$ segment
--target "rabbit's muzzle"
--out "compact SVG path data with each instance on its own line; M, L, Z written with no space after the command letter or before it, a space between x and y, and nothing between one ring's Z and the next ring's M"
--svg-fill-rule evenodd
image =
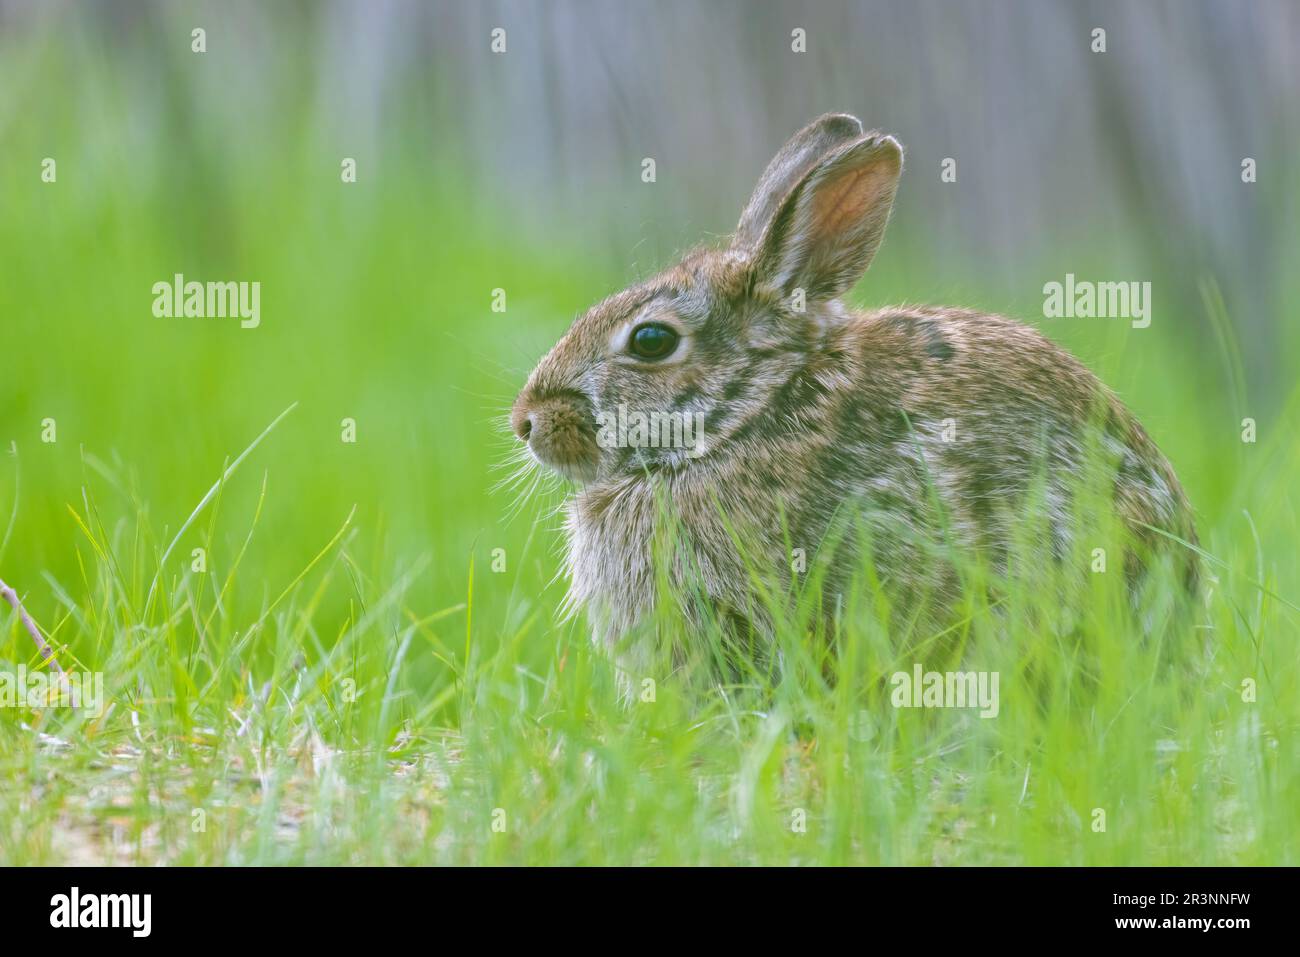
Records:
M536 459L569 479L586 482L595 478L600 460L600 452L589 401L580 393L568 391L551 392L541 395L531 395L527 390L515 402L511 415L511 424L516 435L525 442Z

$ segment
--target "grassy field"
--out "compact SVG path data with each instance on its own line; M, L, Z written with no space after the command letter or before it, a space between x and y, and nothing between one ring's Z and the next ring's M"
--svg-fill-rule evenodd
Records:
M613 665L590 646L581 620L560 621L558 488L522 500L496 484L509 472L504 413L531 365L580 309L634 277L591 264L590 250L511 236L509 210L486 218L462 196L455 174L396 157L381 176L342 186L334 154L284 136L274 161L213 143L177 116L170 131L194 138L176 163L130 123L110 84L102 88L101 118L82 126L40 110L10 126L0 178L0 445L0 577L17 590L67 669L103 673L107 702L102 716L64 708L0 707L0 863L263 864L1300 864L1300 572L1295 477L1300 471L1300 391L1275 406L1251 409L1233 343L1234 320L1207 275L1199 322L1222 333L1214 345L1189 339L1171 317L1148 328L1037 322L1117 388L1174 463L1197 510L1201 541L1218 581L1188 643L1209 650L1165 668L1122 613L1115 574L1099 576L1081 621L1068 631L1042 624L1043 595L1015 594L1004 618L972 604L972 656L1002 676L1000 715L896 709L872 680L824 682L796 622L783 629L786 680L727 687L687 674L661 675L652 701L618 702ZM174 276L262 282L261 323L153 316L151 286ZM937 299L907 241L888 242L855 302ZM912 664L870 615L854 618L837 667L843 676L877 676ZM0 672L42 667L16 615L0 606ZM1012 303L972 278L961 303L1036 317L1034 298ZM58 154L57 182L41 182L39 157ZM1257 420L1258 442L1242 442L1243 417ZM507 290L506 312L491 311L494 288Z

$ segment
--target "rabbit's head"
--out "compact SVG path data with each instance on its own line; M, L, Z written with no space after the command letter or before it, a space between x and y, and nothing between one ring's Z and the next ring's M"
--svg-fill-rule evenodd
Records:
M864 130L857 118L829 113L796 134L768 165L743 213L732 243L724 249L696 251L659 276L610 297L584 313L538 365L514 404L511 420L514 431L540 461L573 480L588 482L647 470L684 468L700 457L742 450L747 435L760 434L767 417L797 414L797 398L781 391L845 313L836 300L862 276L881 241L902 166L902 150L892 137Z

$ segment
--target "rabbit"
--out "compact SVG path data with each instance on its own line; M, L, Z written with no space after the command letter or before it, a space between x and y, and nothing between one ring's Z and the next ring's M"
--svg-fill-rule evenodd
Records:
M959 308L896 306L865 312L849 309L841 299L865 272L881 242L904 163L900 143L847 114L826 114L795 134L764 170L728 244L692 251L675 266L588 309L539 362L511 408L510 425L533 459L575 483L565 507L569 609L585 608L597 643L614 648L664 599L699 594L711 614L763 634L772 622L754 597L751 570L757 564L788 584L794 548L815 554L843 516L853 515L870 530L871 561L906 613L908 601L950 593L959 586L950 566L927 551L924 542L941 534L1003 566L1038 468L1045 469L1046 551L1063 561L1074 544L1070 484L1092 436L1114 459L1113 508L1143 547L1125 554L1125 575L1138 579L1150 554L1175 547L1157 529L1195 545L1192 511L1172 468L1130 412L1085 366L1036 331L1011 319ZM659 413L689 419L691 443L645 441L644 417ZM685 546L664 577L656 574L655 546L670 514ZM837 590L856 566L851 554L835 562L822 587ZM621 442L618 417L636 420ZM836 549L852 548L853 536L840 536ZM1185 578L1192 589L1197 575L1189 560Z

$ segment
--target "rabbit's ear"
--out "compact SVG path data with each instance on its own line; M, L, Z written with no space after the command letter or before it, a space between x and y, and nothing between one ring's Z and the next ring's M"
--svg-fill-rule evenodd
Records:
M801 287L809 300L826 300L843 294L859 279L871 261L879 245L888 219L902 166L902 149L896 140L884 134L870 133L822 158L783 200L757 247L755 260L760 281L787 294Z
M833 150L858 139L863 135L863 126L857 118L847 114L831 114L822 116L795 134L774 157L763 173L741 216L736 232L736 245L751 248L760 240L782 201L815 164Z

